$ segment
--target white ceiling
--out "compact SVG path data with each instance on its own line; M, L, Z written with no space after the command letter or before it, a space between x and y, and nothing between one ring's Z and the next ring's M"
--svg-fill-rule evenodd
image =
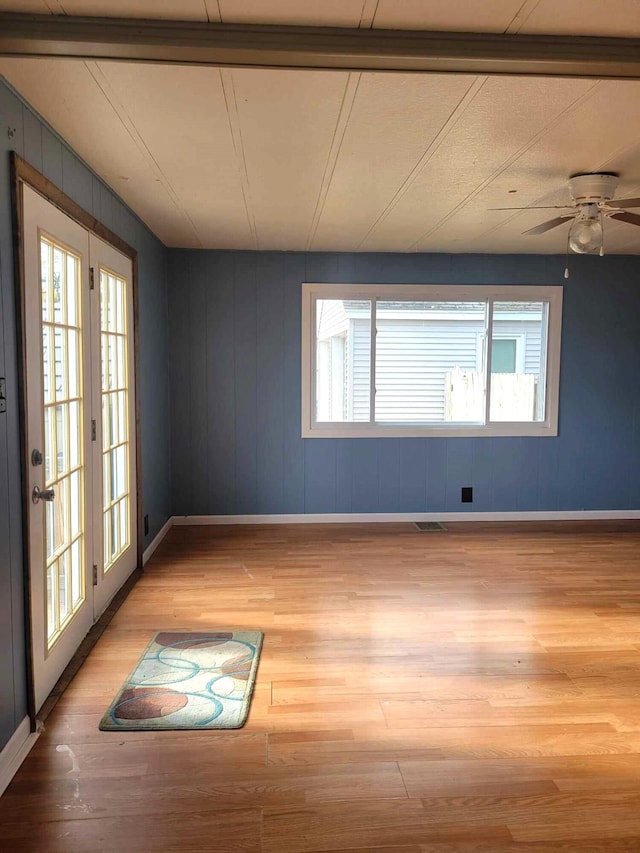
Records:
M567 201L566 177L578 171L617 171L622 175L618 196L640 194L640 82L554 79L229 69L60 60L1 59L0 72L141 217L167 245L188 247L317 250L499 252L564 252L567 225L536 237L521 232L552 216L553 211L493 212L488 208L510 205L561 204ZM0 10L241 22L536 33L640 36L640 2L634 0L321 0L31 0L0 0ZM606 252L640 253L640 228L609 220L606 229Z

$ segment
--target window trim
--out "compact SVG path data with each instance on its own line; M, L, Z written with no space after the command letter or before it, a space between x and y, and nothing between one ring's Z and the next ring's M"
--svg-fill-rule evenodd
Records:
M558 432L558 413L563 287L535 285L396 285L332 283L302 283L302 357L301 396L302 438L459 437L556 436ZM546 365L546 420L537 422L492 422L464 425L454 423L450 426L439 423L432 426L427 424L388 425L370 422L315 422L312 417L315 404L315 302L317 298L330 299L372 299L455 301L489 301L488 339L491 339L493 301L548 301L548 317ZM372 301L371 336L375 337L375 301ZM371 364L372 411L374 407L373 391L375 380L375 365ZM487 420L489 407L490 369L487 374ZM487 365L492 357L488 340Z

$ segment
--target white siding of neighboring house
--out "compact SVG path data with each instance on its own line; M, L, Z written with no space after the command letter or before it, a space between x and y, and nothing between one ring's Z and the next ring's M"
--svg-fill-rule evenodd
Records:
M370 418L370 357L371 327L370 320L358 319L350 321L350 332L349 337L352 344L349 362L349 373L351 382L350 397L352 401L351 420L356 421L363 421L368 422Z
M540 339L539 324L532 322L526 322L521 324L517 324L518 328L526 334L525 359L525 373L538 373L540 368L540 364L541 344Z
M477 360L477 335L483 330L481 321L391 320L381 319L378 324L376 378L376 420L392 422L409 421L427 422L444 420L444 375L455 366L475 371Z
M349 356L347 334L349 323L342 300L320 300L316 306L317 339L318 343L316 355L316 394L318 402L316 414L318 420L335 421L342 421L345 413L345 404L348 400L348 387L345 389L345 366L348 362Z
M344 333L347 329L348 321L343 302L338 300L319 300L316 306L317 318L317 336L318 340L323 340Z
M391 422L443 422L445 418L445 375L454 367L475 371L481 370L482 347L477 343L484 330L483 320L443 319L389 319L379 318L377 324L376 419ZM369 380L368 358L369 346L369 326L364 320L351 320L354 330L350 369L353 379L354 420L368 420ZM493 333L502 337L524 337L524 365L526 373L538 373L540 357L539 324L534 321L503 321L496 319Z

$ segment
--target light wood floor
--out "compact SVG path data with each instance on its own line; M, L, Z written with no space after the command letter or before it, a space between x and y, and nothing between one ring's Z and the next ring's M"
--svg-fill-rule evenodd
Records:
M9 853L109 853L304 853L312 851L398 853L638 853L640 849L640 524L607 525L451 525L447 532L421 533L409 524L173 529L47 722L46 729L0 803L0 849ZM99 718L156 629L262 628L265 640L249 721L239 732L99 733Z

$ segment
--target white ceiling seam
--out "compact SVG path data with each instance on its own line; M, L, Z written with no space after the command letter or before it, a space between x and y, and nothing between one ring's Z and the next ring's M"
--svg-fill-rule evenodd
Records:
M44 0L45 4L50 10L52 15L65 15L67 14L59 0Z
M138 149L149 165L182 218L187 222L198 242L201 248L202 246L194 224L188 212L182 204L178 195L173 188L144 139L138 130L135 121L117 97L104 71L98 63L85 62L84 64L95 83L101 91Z
M528 19L539 5L542 0L524 0L522 4L507 27L504 32L515 34L520 32Z
M360 15L359 28L370 29L374 27L375 19L378 10L379 0L363 0L362 9Z
M534 214L525 211L510 217L503 213L492 213L489 209L512 205L526 206L538 203L566 203L568 199L567 177L578 171L592 171L602 162L601 154L611 149L612 144L619 148L618 134L627 134L627 138L637 139L640 132L640 123L636 119L633 127L629 127L629 118L621 113L622 104L615 95L617 84L606 81L593 89L590 97L574 107L573 115L568 114L543 134L531 152L527 151L505 171L505 177L498 175L474 203L460 211L442 231L442 224L437 240L412 247L418 251L436 251L448 240L450 248L454 232L458 232L466 251L471 251L473 243L478 250L496 251L489 238L481 239L487 223L495 223L495 230L503 241L508 234L510 245L514 246L514 236L518 239L517 251L561 250L556 240L522 237L513 233L517 225L519 232L535 224ZM504 192L526 191L526 196L496 198L495 193L501 186ZM608 117L603 111L606 106L618 122L605 132ZM623 170L623 177L628 182L633 181L637 170L637 163L634 169ZM514 100L527 103L526 94L514 92ZM510 221L520 216L528 217L528 225ZM462 162L461 156L468 152L458 144L456 157ZM534 179L526 177L532 167L537 171ZM435 206L446 211L437 194ZM512 123L515 131L520 128L515 115ZM454 198L449 198L446 203L450 210L453 206ZM491 141L494 130L486 138ZM633 94L639 91L634 83ZM596 117L600 115L602 119L599 125ZM600 90L605 85L609 90ZM430 209L425 205L427 215Z
M239 116L232 71L225 69L220 69L219 71L227 112L228 121L236 158L236 163L242 189L242 194L251 236L255 249L260 249L260 241L255 219L255 215L251 201L251 190L243 141L241 124Z
M306 243L306 248L311 249L322 215L344 139L351 115L361 78L361 74L349 74L347 80L327 159L308 237Z
M552 123L546 128L544 133L537 135L534 144L540 141L556 126L571 119L572 114L578 111L586 101L592 99L604 82L599 81L580 97ZM640 163L640 143L635 143L630 146L624 146L611 154L606 161L591 162L584 171L600 172L617 171L612 166L612 161L628 148L638 151L636 162ZM527 214L526 209L512 213L500 222L480 233L476 239L481 240ZM536 198L531 199L528 206L532 207L557 201L562 202L568 201L568 186L564 184L556 188L562 192L561 198L550 198L548 192ZM624 193L632 196L637 194L634 185L628 185ZM611 222L610 229L614 226Z
M222 23L222 16L220 8L219 0L202 0L205 10L208 23Z
M430 160L446 139L456 124L471 105L487 81L488 77L478 77L471 82L469 87L435 137L430 143L420 159L382 212L377 218L358 245L358 249L362 248L369 239L387 218L402 198L409 190L426 167Z
M439 229L462 208L476 197L498 177L512 166L529 150L545 137L554 126L567 119L571 113L579 108L585 100L592 96L593 90L600 84L597 82L585 92L580 95L568 108L564 109L513 154L497 169L471 192L464 200L457 205L437 223L429 229L409 247L409 251L419 251L420 245ZM515 213L505 217L505 223L521 215L521 213ZM499 225L488 229L485 233L489 234ZM541 199L536 199L532 204L537 205Z

